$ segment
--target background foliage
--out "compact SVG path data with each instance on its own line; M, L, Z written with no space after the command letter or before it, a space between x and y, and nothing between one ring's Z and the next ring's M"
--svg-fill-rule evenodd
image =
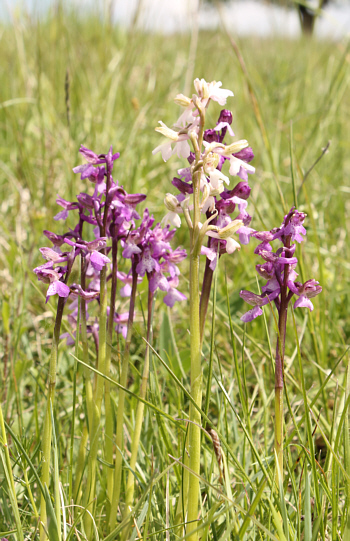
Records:
M47 244L42 229L61 232L53 217L57 212L56 194L69 199L84 188L71 169L80 162L77 153L80 144L104 153L111 145L122 154L116 165L118 181L129 191L147 192L147 206L160 219L164 213L162 201L177 168L184 166L176 157L165 164L150 152L160 141L154 129L160 119L170 124L175 117L173 95L190 92L189 82L195 77L223 81L223 88L232 88L236 96L227 104L234 114L233 127L238 138L247 138L254 150L256 173L250 180L252 194L249 203L255 229L268 229L280 225L284 212L277 186L282 190L286 211L294 204L293 177L300 210L307 212L308 239L300 254L307 277L318 279L324 288L310 316L303 311L295 313L304 374L300 370L291 316L289 320L287 351L287 380L290 408L286 415L288 479L285 500L273 503L282 514L286 511L283 533L310 539L309 523L316 536L322 518L321 537L344 535L349 499L350 469L346 455L348 431L347 414L349 385L346 378L347 348L350 333L349 302L350 155L349 150L349 50L345 43L244 39L237 44L246 64L245 74L226 32L199 32L197 48L189 35L160 36L114 27L95 17L57 9L44 20L16 19L0 28L3 46L0 55L0 226L1 350L1 397L5 418L33 464L32 468L15 439L9 438L23 530L35 540L37 519L28 488L37 496L33 468L40 468L40 438L55 301L44 304L44 288L37 282L31 269L42 262L38 248ZM271 358L276 332L270 311L266 309L266 322L257 320L244 329L238 318L246 308L239 297L239 289L257 290L253 242L238 253L222 258L218 279L211 393L209 416L228 446L223 445L230 474L221 486L211 440L203 435L203 517L210 525L207 539L228 539L241 508L243 518L254 500L253 519L241 520L239 538L257 538L262 524L273 536L278 534L270 497L260 482L263 467L271 477L273 364ZM178 465L170 468L169 487L165 471L172 461L169 456L181 457L183 432L161 414L147 410L137 473L141 515L139 527L159 539L166 539L165 529L174 524L175 504L183 471ZM154 324L154 346L188 390L189 340L187 329L188 307L180 306L170 313L158 307ZM60 346L55 413L60 478L67 504L74 363L64 342ZM174 417L184 418L189 397L154 355L148 400ZM128 388L137 393L145 336L141 307L145 300L141 293L132 357L134 362ZM0 466L0 535L14 529L4 466ZM81 372L78 368L78 400L75 455L78 449L80 434L79 422L83 419ZM97 525L103 539L104 479L102 474ZM126 420L126 442L131 431L136 400L129 399ZM304 421L305 407L302 383L312 404L310 417L312 434ZM210 330L208 325L204 349L205 365L210 359ZM329 150L306 177L305 176L330 140ZM165 475L150 488L152 471ZM232 323L231 331L227 311L226 282ZM185 231L180 230L178 238L186 248ZM113 361L116 379L119 368L118 354ZM321 486L320 502L314 500L317 485ZM234 363L233 340L238 354ZM219 107L211 119L215 125ZM268 457L258 464L257 456ZM67 524L72 523L67 509Z

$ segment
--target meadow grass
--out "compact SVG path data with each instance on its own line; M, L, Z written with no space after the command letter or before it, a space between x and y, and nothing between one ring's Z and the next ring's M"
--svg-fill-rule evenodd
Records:
M45 407L48 366L56 305L55 297L45 305L45 291L31 270L42 262L38 248L47 244L41 230L57 230L53 217L58 211L56 195L70 199L86 187L71 171L80 162L77 154L80 144L104 153L111 145L122 154L115 167L117 179L127 190L147 193L147 205L159 220L164 215L163 198L177 169L184 166L176 157L166 163L150 152L160 141L154 129L160 119L171 125L176 107L171 100L194 77L220 81L236 95L226 105L234 112L233 128L237 136L247 138L254 150L256 173L250 180L252 191L249 204L254 229L270 229L280 224L285 211L295 204L307 214L307 242L298 251L303 276L318 279L323 287L312 314L297 310L288 320L286 349L285 468L284 486L273 490L273 414L275 323L268 306L263 319L244 326L238 319L246 308L239 296L240 289L258 290L253 243L221 259L203 345L204 389L202 421L214 427L221 444L224 475L219 470L211 435L203 430L202 440L200 536L202 540L257 539L350 539L350 468L348 415L350 388L348 341L350 333L349 289L350 257L347 231L350 227L349 50L344 43L247 39L237 42L244 66L225 31L199 33L196 55L189 35L159 36L113 27L100 18L57 10L40 22L24 17L2 27L0 107L0 196L1 350L1 400L4 422L0 438L0 537L11 539L37 539L40 509L41 438ZM136 470L135 523L130 539L183 539L178 499L188 474L183 448L190 396L188 307L183 304L170 312L158 300L154 322L147 401ZM76 463L84 425L83 368L74 359L64 340L59 345L55 404L51 495L44 493L51 518L50 539L85 539L81 531L84 509L72 507ZM125 488L144 352L146 288L137 297L138 315L132 346L125 415ZM106 513L107 464L99 454L98 493L94 517L96 539L117 540L123 525L107 536ZM121 343L114 343L113 379L119 381ZM178 232L178 242L187 247L184 228ZM211 111L213 126L221 108ZM329 152L321 155L329 140ZM73 450L70 444L74 420ZM188 277L186 261L182 273Z

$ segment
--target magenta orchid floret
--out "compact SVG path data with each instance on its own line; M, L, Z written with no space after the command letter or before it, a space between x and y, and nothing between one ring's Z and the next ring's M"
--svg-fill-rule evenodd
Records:
M254 307L240 318L244 322L249 322L263 314L261 307L273 302L279 311L284 304L288 305L294 295L299 297L294 304L294 308L305 307L312 311L313 305L310 299L319 294L323 289L315 279L309 280L302 284L296 280L298 275L295 271L298 260L295 254L296 242L301 243L306 235L306 231L303 225L306 215L293 207L285 217L283 223L280 228L274 229L269 232L252 232L252 236L262 241L257 247L254 252L262 257L265 263L255 266L258 273L268 281L262 288L262 294L258 295L245 290L240 291L241 298ZM284 244L275 253L270 243L274 240L279 240ZM282 303L282 291L285 299Z

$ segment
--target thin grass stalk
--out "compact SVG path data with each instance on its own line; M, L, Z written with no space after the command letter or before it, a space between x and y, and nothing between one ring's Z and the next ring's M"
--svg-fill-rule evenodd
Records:
M78 453L76 460L75 476L74 485L74 492L73 490L74 497L74 501L75 505L79 505L81 500L82 476L83 478L84 471L86 464L86 449L88 442L89 434L88 427L84 424L80 443Z
M350 477L350 449L349 426L349 414L347 410L344 419L344 465L347 472ZM345 493L346 497L346 502L347 516L344 530L343 539L346 540L350 539L350 483L348 479L345 479L346 489ZM347 403L348 398L350 394L350 360L348 360L346 371L345 388L345 403Z
M22 527L20 517L15 486L14 481L9 451L6 433L1 401L0 402L0 426L2 442L1 442L4 450L5 458L3 466L7 471L8 487L11 503L13 507L13 511L16 525L17 533L19 541L23 541L24 539Z
M129 464L130 469L128 475L126 488L126 492L124 514L124 518L126 518L130 512L133 502L135 482L135 478L134 474L139 446L144 414L144 402L139 401L137 405L134 434L133 435L131 451L131 456ZM145 355L145 359L139 395L142 399L145 399L146 395L149 372L149 361L150 353L148 345L150 341L152 326L153 296L149 286L148 291L147 339ZM122 539L125 541L128 539L130 528L125 528Z
M49 366L49 382L43 434L42 441L42 464L43 462L41 480L42 484L45 488L45 484L49 489L50 475L50 462L52 435L51 408L53 409L56 383L56 375L58 351L58 347L60 331L64 308L66 300L64 297L59 297L58 301L56 318L53 336L53 340ZM42 493L41 500L41 522L45 525L47 520L46 503L44 495ZM40 540L44 541L47 537L45 529L40 523Z
M324 539L324 523L322 519L321 512L321 503L319 490L319 486L317 474L315 455L314 446L313 435L311 427L311 423L308 404L302 362L300 348L297 334L296 321L295 323L294 311L292 311L293 319L293 323L295 332L297 347L299 365L300 381L301 379L303 397L305 410L305 416L307 433L311 460L312 471L312 475L314 482L314 487L316 504L318 513L321 518L320 532L323 539Z
M114 325L115 305L116 301L117 283L117 260L118 242L117 238L113 237L112 242L112 274L110 298L110 309L108 318L107 333L106 364L106 374L110 376L110 372L112 349L112 344ZM113 461L113 448L114 444L113 440L114 424L112 409L112 404L110 394L110 383L107 379L105 382L105 415L106 419L105 436L105 460L112 465ZM107 496L111 502L113 495L113 484L114 480L113 475L107 475Z
M123 440L123 425L124 413L125 391L122 389L119 390L119 397L117 415L116 442L116 453L114 473L114 484L109 523L110 532L111 530L112 532L115 526L120 497L122 474L122 462ZM120 380L120 385L125 388L127 384L128 369L131 343L135 304L137 285L137 280L138 276L136 270L136 264L133 260L132 267L132 288L129 308L129 312L126 341L122 363L122 368Z

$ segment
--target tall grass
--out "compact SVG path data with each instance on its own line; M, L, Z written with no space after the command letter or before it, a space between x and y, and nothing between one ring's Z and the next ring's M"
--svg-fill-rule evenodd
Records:
M247 137L255 152L256 175L251 179L254 229L269 229L283 220L282 194L287 209L295 202L307 215L308 241L297 254L307 277L318 278L324 289L310 315L298 312L288 320L286 349L285 484L274 491L273 424L273 347L277 332L268 306L263 319L244 327L238 319L244 309L238 290L257 288L252 244L221 260L217 278L213 327L209 324L204 334L203 353L207 400L203 399L202 424L215 430L223 457L219 466L211 431L202 430L200 521L196 524L202 540L257 539L350 539L349 396L349 244L347 232L350 228L349 51L345 43L245 39L233 45L224 31L199 33L193 75L223 82L224 87L233 89L236 97L227 105L234 111L233 130ZM39 22L26 16L2 27L0 107L0 214L1 330L1 399L5 428L0 437L0 537L38 539L41 495L51 516L49 539L83 539L84 507L70 498L81 490L72 484L83 475L82 491L87 473L78 457L85 445L84 432L83 365L76 363L64 341L59 342L55 403L52 412L54 426L51 494L41 484L38 474L42 468L41 445L55 301L44 304L44 292L31 271L40 261L38 248L44 245L43 229L53 229L57 192L68 199L85 188L72 173L80 144L103 149L112 144L122 157L116 168L118 181L129 191L147 192L149 209L160 219L165 211L161 202L177 167L175 162L164 164L150 154L159 141L153 129L159 119L172 122L171 98L184 87L188 77L188 54L194 55L190 35L165 36L128 32L92 16L58 10ZM149 351L150 373L135 475L134 526L130 539L181 539L189 465L185 446L187 406L194 403L189 388L190 343L187 326L189 308L182 306L171 312L163 311L156 299L152 346ZM131 351L123 433L125 444L122 489L125 493L145 348L146 326L142 315L147 304L145 288L137 299L138 315ZM92 526L96 539L118 539L125 523L107 536L106 509L107 476L113 473L104 457L97 454L99 492ZM113 343L111 397L120 378L120 343ZM329 150L305 177L330 140ZM180 230L178 238L185 244L185 234ZM77 462L82 466L79 476L74 467ZM72 420L75 434L71 450ZM215 125L218 109L211 119Z

